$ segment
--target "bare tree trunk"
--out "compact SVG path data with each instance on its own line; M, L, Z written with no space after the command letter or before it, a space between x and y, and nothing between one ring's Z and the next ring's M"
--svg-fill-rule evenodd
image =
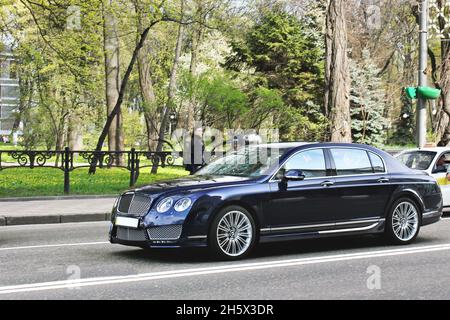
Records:
M190 68L190 74L193 78L197 76L197 72L198 58L200 46L203 39L204 31L204 22L203 6L201 1L196 1L197 9L197 14L196 12L197 20L201 22L195 25L194 30L192 37L191 55ZM185 127L186 130L192 134L193 134L196 119L196 113L197 111L195 105L194 99L195 98L191 97L188 104Z
M450 47L448 41L441 41L441 53L442 61L440 79L436 86L442 90L440 104L434 127L435 136L438 141L438 146L448 146L450 143L450 76ZM443 17L439 17L438 20L440 29L443 30L446 23ZM442 1L438 1L437 5L439 9L442 9Z
M170 77L166 104L162 110L160 115L161 121L156 152L161 152L163 148L164 139L165 131L169 118L170 111L173 109L176 85L177 75L179 60L181 53L183 43L184 31L184 24L180 23L179 25L174 59ZM183 21L184 15L184 0L181 0L181 22ZM158 167L157 163L155 163L152 168L151 173L156 175Z
M62 151L64 147L65 143L65 137L66 125L68 113L67 112L63 114L61 114L58 125L55 122L55 128L54 132L56 137L56 140L55 145L56 151ZM55 163L55 167L58 167L59 162L60 158L62 162L62 157L61 158L59 154L56 155Z
M117 22L112 9L115 0L106 0L104 6L103 12L104 24L104 46L105 68L105 80L107 112L107 116L111 113L117 103L120 87L120 65L119 40L117 34ZM108 131L108 147L109 151L121 151L124 149L123 142L122 118L121 111L119 110ZM123 162L123 158L119 157L116 164L120 164Z
M116 151L124 151L125 149L124 141L123 122L122 110L119 110L117 115L116 124L116 140L115 138L116 146ZM124 155L122 154L116 158L116 162L118 166L119 165L123 166L125 162L124 161Z
M325 112L330 120L330 140L336 142L352 142L351 132L350 105L350 82L347 51L347 32L345 18L345 0L329 0L328 3L326 25L326 61L325 78L326 82L325 99Z
M11 139L14 135L14 133L18 131L25 112L30 109L33 101L33 91L34 87L33 82L29 79L23 80L19 78L19 87L22 88L27 88L24 90L22 89L21 92L19 103L18 113L15 118L14 121L11 132Z
M149 57L151 54L151 45L147 40L138 55L137 62L140 89L143 102L143 112L147 130L148 148L149 151L155 151L157 146L159 121L159 115L157 107L157 101L153 86L152 73ZM139 4L137 0L134 3L137 16L138 28L138 34L142 34L144 29L142 20L144 11Z
M68 120L67 133L67 143L68 147L72 150L81 150L84 148L83 147L82 125L79 118L74 115L70 115Z
M159 135L158 131L159 125L159 117L153 117L147 112L144 113L144 117L147 133L147 146L149 151L156 151L157 143Z
M139 54L138 59L138 65L139 83L141 91L143 102L143 107L144 117L146 124L147 129L148 147L149 151L155 150L157 145L158 129L158 117L156 97L154 91L153 86L153 82L151 76L150 64L145 53L148 51L146 50Z
M441 146L446 146L450 144L450 128L449 124L450 116L450 50L446 50L446 51L441 69L441 78L439 84L442 91L441 95L442 103L442 107L440 113L438 117L438 123L435 128L436 136L440 140L438 144Z

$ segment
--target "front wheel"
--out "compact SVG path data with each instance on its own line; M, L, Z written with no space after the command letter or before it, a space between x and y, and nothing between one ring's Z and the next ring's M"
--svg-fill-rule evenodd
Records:
M247 210L239 206L231 206L221 210L212 223L209 234L209 245L214 254L218 257L228 260L233 260L240 259L248 255L255 243L256 228L254 220Z
M397 244L408 244L414 241L418 234L420 229L420 211L415 203L411 200L407 198L403 198L394 202L392 206L386 222L386 236L393 242Z

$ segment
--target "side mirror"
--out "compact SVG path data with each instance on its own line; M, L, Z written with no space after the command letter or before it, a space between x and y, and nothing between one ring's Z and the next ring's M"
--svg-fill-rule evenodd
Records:
M289 170L285 172L283 179L285 181L302 181L306 178L305 177L304 173L300 170Z

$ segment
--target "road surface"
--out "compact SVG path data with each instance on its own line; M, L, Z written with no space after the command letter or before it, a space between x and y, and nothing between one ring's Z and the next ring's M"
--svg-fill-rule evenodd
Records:
M422 228L420 236L414 244L409 246L390 246L376 237L358 237L321 239L262 245L246 260L234 262L213 261L204 249L186 250L148 250L109 244L107 238L109 223L105 222L0 227L0 300L15 299L198 299L409 299L450 299L450 218L444 218L440 223Z

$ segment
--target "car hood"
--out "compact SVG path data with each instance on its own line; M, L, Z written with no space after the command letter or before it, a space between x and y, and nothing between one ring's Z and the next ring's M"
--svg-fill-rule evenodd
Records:
M180 192L186 193L187 192L191 192L213 188L227 186L231 186L248 183L255 180L255 178L231 176L206 176L194 175L167 181L161 181L139 188L133 190L133 192L154 195L158 195L163 193Z

